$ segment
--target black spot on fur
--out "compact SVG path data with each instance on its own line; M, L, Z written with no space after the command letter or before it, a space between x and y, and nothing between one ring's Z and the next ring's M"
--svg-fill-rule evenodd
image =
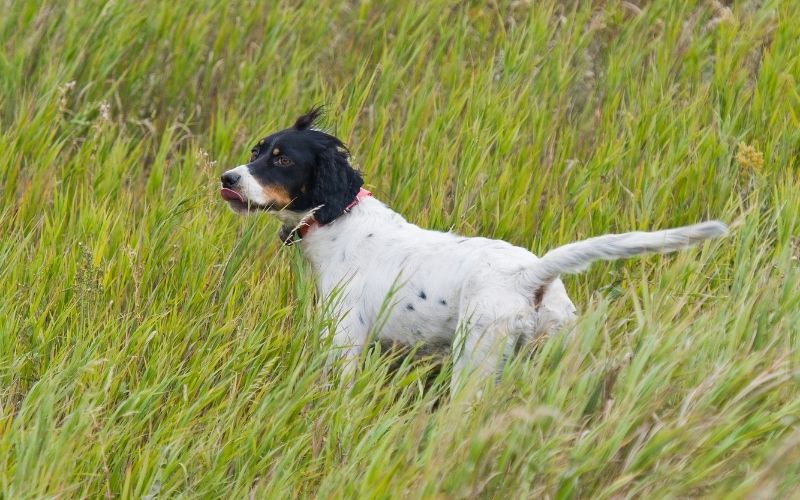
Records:
M427 297L424 291L422 290L421 290L418 295L420 299L425 300Z
M407 303L406 309L411 311L415 310L414 306L413 305L409 303L408 305Z
M369 238L374 236L374 233L370 233L366 236Z
M358 316L359 321L363 326L365 323L364 319L361 313L359 313Z
M447 301L444 299L440 299L439 302L440 304L445 306L447 305Z

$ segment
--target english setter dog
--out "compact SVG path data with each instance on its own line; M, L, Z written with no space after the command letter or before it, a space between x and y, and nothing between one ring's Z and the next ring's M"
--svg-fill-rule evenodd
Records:
M711 221L669 230L605 235L561 246L538 258L529 251L502 241L423 229L409 222L363 189L361 176L351 165L348 149L339 139L313 127L320 111L314 108L288 128L263 138L252 150L249 162L223 173L221 195L235 212L243 214L266 210L284 224L280 234L284 242L296 242L314 270L321 299L336 297L335 307L338 323L332 333L332 344L345 356L344 373L353 372L360 352L370 340L433 349L452 349L454 359L452 384L455 389L470 372L486 379L496 373L503 359L523 344L573 321L577 312L558 276L581 271L595 260L612 260L652 252L668 253L727 233L724 223Z

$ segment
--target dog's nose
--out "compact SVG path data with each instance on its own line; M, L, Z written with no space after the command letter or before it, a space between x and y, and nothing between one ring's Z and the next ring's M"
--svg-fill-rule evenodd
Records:
M237 184L241 177L239 174L231 172L225 172L221 177L221 182L223 186L229 188L233 187Z

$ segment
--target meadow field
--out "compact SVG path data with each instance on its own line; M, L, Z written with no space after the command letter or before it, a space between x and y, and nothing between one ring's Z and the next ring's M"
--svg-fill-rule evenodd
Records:
M800 498L800 3L793 0L651 1L342 2L2 0L0 22L0 498L8 498L655 498ZM588 273L563 279L581 314L577 325L541 341L534 351L510 361L496 385L477 402L448 395L450 360L400 363L378 349L368 351L352 387L326 373L320 331L334 320L317 301L312 276L298 249L279 245L277 221L267 216L236 217L218 197L219 173L246 161L253 141L290 123L315 103L327 106L324 127L347 142L371 192L413 222L429 228L503 239L541 254L558 245L603 233L658 229L716 218L731 224L730 236L678 254L594 265Z

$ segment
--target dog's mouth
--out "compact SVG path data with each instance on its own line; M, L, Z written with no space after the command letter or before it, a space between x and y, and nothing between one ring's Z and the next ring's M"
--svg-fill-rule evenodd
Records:
M272 204L264 205L253 202L247 199L240 193L232 189L223 187L220 191L220 195L230 206L236 213L244 213L256 210L264 210L268 211L273 210Z
M238 192L228 188L221 188L220 194L223 199L229 202L238 202L242 204L246 204L244 197Z

